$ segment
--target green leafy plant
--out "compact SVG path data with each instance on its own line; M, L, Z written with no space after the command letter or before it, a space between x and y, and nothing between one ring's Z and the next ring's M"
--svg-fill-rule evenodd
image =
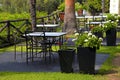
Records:
M76 2L75 5L75 10L77 11L84 8L84 6L78 2Z
M68 44L67 46L69 37L67 34L64 38L64 41L62 45L61 46L61 50L65 50L69 49L69 48Z
M118 24L117 21L113 21L109 20L110 21L106 21L106 24L105 22L103 29L104 27L104 31L105 31L116 28Z
M64 2L62 3L58 6L58 10L64 12L65 7L65 3Z
M62 45L61 49L63 50L67 50L68 48L67 43L69 42L65 41Z
M78 11L80 9L86 9L86 6L82 4L81 4L78 2L76 2L75 5L75 11ZM64 2L62 3L58 6L58 10L63 12L65 8L65 3Z
M118 15L117 19L120 20L120 15Z
M107 14L106 20L109 21L107 20L116 21L118 19L118 15L116 14Z
M103 27L104 27L104 31L105 31L116 28L118 24L119 19L118 21L119 16L116 14L107 14L107 16L106 20L107 20Z
M100 25L94 26L91 30L92 33L101 32L103 32L104 28L103 30L103 25L101 23Z
M99 48L103 39L101 38L99 38L94 35L90 32L86 32L79 34L80 33L75 33L75 39L72 40L76 42L75 43L76 47L80 46L83 47L89 47L93 48L94 47Z

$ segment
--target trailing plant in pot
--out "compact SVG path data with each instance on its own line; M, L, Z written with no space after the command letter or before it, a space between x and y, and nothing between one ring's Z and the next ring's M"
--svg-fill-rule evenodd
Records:
M92 33L98 37L103 37L103 33L104 31L103 26L105 25L101 24L100 25L94 26L91 30Z
M118 23L117 19L116 21L107 20L109 21L105 21L107 22L105 23L103 28L105 32L112 29L116 29L117 25L117 21Z
M61 21L64 21L64 13L65 15L64 11L65 7L65 3L64 2L59 5L57 10L60 11L59 16Z
M102 41L102 38L99 38L94 35L90 32L86 32L84 33L80 33L82 34L76 33L75 34L76 38L72 40L75 41L75 44L77 48L77 54L79 65L79 71L83 73L85 73L94 74L95 72L95 67L96 53L96 48L97 50L100 46Z
M76 2L75 5L75 11L77 11L78 15L79 16L83 15L83 10L87 10L87 9L86 5L82 4L81 4L78 2Z
M118 24L120 27L120 16L119 14L117 18L118 20Z
M86 32L88 31L85 32L80 34L79 33L75 33L75 39L72 40L75 42L76 47L80 47L78 46L83 47L88 47L92 48L96 47L94 48L99 48L101 44L102 40L101 36L100 38L99 38L95 36L95 35L90 32Z
M76 2L75 5L75 11L76 11L78 15L82 15L83 13L83 9L87 10L86 9L86 7L82 4L81 4L78 2ZM60 11L59 15L61 20L63 21L64 19L64 13L65 7L65 3L64 2L62 3L58 6L57 10ZM82 12L81 13L81 11L82 11Z
M66 39L61 47L61 48L59 51L58 49L59 59L61 72L70 73L74 72L73 71L73 67L72 67L75 55L75 49L70 49L67 44L67 39Z
M103 28L104 28L105 33L106 31L106 37L107 45L110 46L115 46L116 44L116 28L118 24L118 16L111 14L109 14L106 19L107 19L106 23L105 23Z

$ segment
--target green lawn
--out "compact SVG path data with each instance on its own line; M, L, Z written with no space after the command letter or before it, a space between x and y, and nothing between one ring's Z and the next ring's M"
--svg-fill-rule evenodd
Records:
M114 57L119 54L120 54L120 46L113 47L103 46L98 50L97 49L97 53L101 53L110 54L110 56L107 60L103 65L98 73L99 74L93 75L84 74L76 73L72 73L68 74L57 72L0 72L0 80L108 80L106 74L110 72L113 68L116 68L117 70L118 70L118 74L120 74L120 68L117 68L116 67L116 66L111 65L111 62ZM13 49L13 45L12 47L8 47L0 49L0 52L3 53L5 51L11 51L15 50ZM18 48L17 50L19 50Z
M30 73L24 72L25 73L21 72L1 72L0 75L0 80L107 80L107 78L102 76L103 75L92 75L78 74L74 74L70 73L72 74L68 74L57 72L59 73L53 72L49 72L43 73L45 72L28 72Z

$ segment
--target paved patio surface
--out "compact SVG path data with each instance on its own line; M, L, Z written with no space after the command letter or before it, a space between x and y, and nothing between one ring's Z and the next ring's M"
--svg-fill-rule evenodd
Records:
M55 60L53 63L53 60L50 64L49 61L46 61L46 62L42 60L38 60L33 62L29 62L29 64L26 64L25 56L25 52L22 58L21 55L18 51L16 61L14 58L14 53L12 52L7 52L3 54L0 54L0 71L8 71L23 72L60 72L60 68L59 64L58 55L56 52L54 55ZM97 54L96 57L95 69L96 71L100 69L101 66L106 60L109 56L110 55L104 54ZM79 70L78 65L76 57L73 65L74 72L78 72Z

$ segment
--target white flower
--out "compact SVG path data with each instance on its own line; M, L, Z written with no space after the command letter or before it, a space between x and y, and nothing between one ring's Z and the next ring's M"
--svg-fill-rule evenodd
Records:
M92 35L92 38L96 38L96 36L94 35Z
M106 25L101 26L104 28L105 26Z
M113 23L114 23L114 21L110 22Z
M99 24L99 26L102 26L102 24Z
M109 21L106 21L106 23L109 23Z
M99 41L103 41L103 38L101 37L100 36Z
M88 31L84 31L84 33L88 33Z
M89 31L88 36L91 36L93 34L90 32Z
M88 39L85 39L84 42L88 42Z
M78 32L76 31L75 29L74 33Z
M104 26L107 28L109 26Z
M119 22L118 18L116 21L117 22Z
M92 39L90 37L87 39Z
M77 40L78 39L72 39L73 42Z
M80 33L75 33L75 36L78 36L79 34Z

